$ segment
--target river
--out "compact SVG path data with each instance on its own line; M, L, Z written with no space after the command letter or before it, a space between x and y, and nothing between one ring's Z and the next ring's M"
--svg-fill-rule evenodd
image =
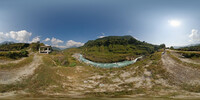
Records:
M83 55L79 54L78 55L78 60L87 64L90 65L97 67L106 68L115 68L122 67L132 64L134 64L137 60L142 58L142 56L136 58L136 59L130 61L126 61L111 63L100 63L94 62L84 58Z

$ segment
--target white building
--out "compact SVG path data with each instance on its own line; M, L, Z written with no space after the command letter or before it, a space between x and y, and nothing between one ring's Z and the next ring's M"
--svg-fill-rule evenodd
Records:
M44 53L48 54L52 52L52 47L50 46L40 46L39 51L39 53Z

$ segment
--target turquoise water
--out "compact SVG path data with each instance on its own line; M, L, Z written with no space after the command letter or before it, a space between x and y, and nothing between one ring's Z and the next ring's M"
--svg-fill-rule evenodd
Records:
M107 68L112 68L123 67L128 65L133 64L139 59L143 57L141 56L131 61L125 61L113 63L99 63L88 60L83 57L83 55L79 54L79 60L85 63L96 67Z

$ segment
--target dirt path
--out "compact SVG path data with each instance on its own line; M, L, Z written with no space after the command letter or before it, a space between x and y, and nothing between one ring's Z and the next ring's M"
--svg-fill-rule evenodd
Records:
M182 84L180 83L196 84L200 84L200 71L195 69L193 69L190 67L188 67L178 63L171 58L168 53L166 53L162 55L162 61L164 66L167 70L170 74L171 72L171 77L174 82L177 83Z
M196 64L200 65L200 62L198 61L187 58L181 57L181 55L177 53L175 52L177 51L174 51L170 50L171 54L175 56L183 62Z
M19 69L5 70L1 70L0 73L0 84L9 84L13 83L17 81L19 81L25 77L30 75L33 74L35 69L42 63L42 59L40 55L39 57L37 54L35 54L33 60L30 64L23 67L17 68Z
M24 57L18 60L12 60L14 61L10 60L12 61L0 60L0 65L5 65L11 63L18 63L26 59L28 57ZM33 55L35 53L30 53L29 56Z
M23 58L22 58L18 60L10 61L0 60L0 65L5 65L9 63L18 63L26 59L25 57Z

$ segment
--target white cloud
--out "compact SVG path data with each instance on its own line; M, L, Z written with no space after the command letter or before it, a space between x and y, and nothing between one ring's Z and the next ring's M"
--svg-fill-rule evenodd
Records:
M5 40L7 38L6 34L5 34L2 32L0 32L0 41Z
M192 29L191 34L190 33L189 37L191 40L189 41L194 42L200 42L200 34L197 29Z
M98 38L102 38L106 36L104 36L98 36Z
M52 47L55 47L63 49L68 48L64 45L55 45Z
M51 46L49 44L45 44L45 46Z
M30 38L32 34L32 33L25 31L27 30L22 30L20 31L11 31L7 33L0 32L0 41L15 40L18 42L28 43Z
M47 38L43 41L51 41L51 45L54 47L57 47L62 49L67 48L75 47L79 47L84 45L84 43L78 42L71 40L67 41L66 44L67 45L63 45L61 44L65 42L61 40L53 37L51 38L53 39Z
M50 38L46 38L45 40L42 40L46 42L50 41Z
M105 33L101 33L101 35L96 38L101 38L105 37Z
M59 39L57 39L53 37L51 40L52 45L55 46L59 44L65 42Z
M40 36L36 36L38 37L33 38L31 42L31 43L35 43L40 41Z
M66 48L75 47L79 47L84 45L84 43L78 42L72 41L74 40L69 40L68 42L67 40L66 47Z
M32 33L26 31L26 30L22 30L20 31L16 31L18 32L12 31L11 30L9 34L5 34L7 35L11 37L11 38L20 42L27 42L25 43L29 42L29 38L31 37Z

